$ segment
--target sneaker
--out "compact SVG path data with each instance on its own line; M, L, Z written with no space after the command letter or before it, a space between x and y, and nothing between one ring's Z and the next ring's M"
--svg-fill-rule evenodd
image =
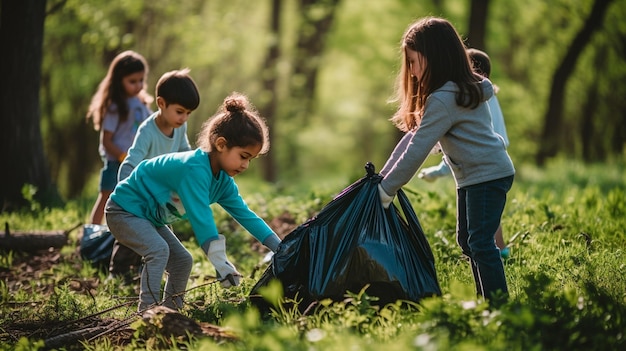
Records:
M508 259L510 255L510 248L507 246L500 250L500 254L503 259Z

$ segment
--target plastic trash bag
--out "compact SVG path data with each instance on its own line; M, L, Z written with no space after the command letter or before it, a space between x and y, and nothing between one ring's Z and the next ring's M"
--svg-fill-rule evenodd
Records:
M109 262L112 252L115 239L109 230L108 226L95 224L87 224L83 226L83 235L80 244L80 254L83 259L91 262L95 266L100 266L108 268Z
M259 294L259 289L269 284L272 279L278 279L282 284L285 298L301 299L300 307L306 307L313 301L330 298L336 301L344 299L347 291L356 293L369 284L365 294L379 298L377 303L381 305L399 300L419 301L423 297L441 295L441 291L437 280L432 252L416 215L406 195L401 189L397 195L398 208L392 203L388 210L384 209L379 198L377 185L383 177L374 173L374 166L370 162L366 166L367 175L344 189L315 216L299 226L286 236L273 256L270 264L250 293L251 302L263 311L270 307Z

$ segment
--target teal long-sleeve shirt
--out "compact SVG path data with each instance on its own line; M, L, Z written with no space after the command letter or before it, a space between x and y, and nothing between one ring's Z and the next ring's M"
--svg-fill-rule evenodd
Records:
M147 219L156 226L162 226L181 220L189 220L200 245L218 238L218 233L210 204L217 203L260 242L275 234L269 226L249 208L239 193L238 188L233 178L222 170L216 177L212 173L208 152L198 149L193 151L167 154L143 161L137 166L127 178L118 183L110 198L126 211L138 217Z

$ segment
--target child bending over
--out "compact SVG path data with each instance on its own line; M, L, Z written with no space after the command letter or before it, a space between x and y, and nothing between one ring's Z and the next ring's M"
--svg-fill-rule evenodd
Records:
M107 222L115 238L144 258L140 287L139 312L162 302L164 306L176 309L182 308L183 296L192 267L192 256L167 225L179 220L189 220L198 242L213 265L223 286L228 287L239 284L241 275L226 256L225 236L218 233L210 205L217 202L239 223L270 250L276 251L281 240L264 221L249 209L239 193L233 177L243 172L249 167L251 160L269 150L269 140L267 126L252 108L244 95L234 93L226 98L217 113L203 125L197 141L198 150L166 154L141 162L128 177L120 182L109 199L106 209ZM165 272L166 279L163 295L159 289Z

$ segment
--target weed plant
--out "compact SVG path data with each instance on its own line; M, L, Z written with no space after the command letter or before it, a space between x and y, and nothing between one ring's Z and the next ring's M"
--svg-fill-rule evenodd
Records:
M215 271L196 243L188 224L177 224L176 229L195 258L183 313L198 321L218 325L237 337L235 341L214 340L208 337L181 340L141 334L143 321L132 324L137 331L129 344L119 345L106 336L81 344L78 349L96 350L143 349L206 350L378 350L382 349L447 350L620 350L626 347L626 188L623 162L599 165L584 165L563 160L558 160L543 169L520 167L509 196L502 223L512 254L504 261L510 292L510 300L496 310L476 296L470 270L455 241L455 202L453 181L445 178L430 184L416 178L407 185L406 190L430 242L443 295L418 302L402 302L381 306L364 291L347 292L344 302L320 301L304 314L298 307L299 300L284 301L278 282L265 287L262 294L274 307L268 315L261 315L246 298L260 275L259 266L264 253L253 250L251 237L218 207L215 211L217 227L227 235L229 255L245 276L240 286L225 290L214 281ZM58 263L29 283L0 282L0 350L41 350L46 334L34 332L16 339L6 332L18 324L61 325L110 309L104 316L121 320L132 317L136 308L136 290L117 280L104 282L107 275L77 257L78 238L74 232ZM286 213L297 223L301 223L321 209L334 195L301 189L297 196L252 182L241 187L250 206L268 221ZM60 209L43 209L34 204L31 210L16 214L1 214L0 219L19 229L52 229L69 228L84 221L87 211L84 199ZM10 271L22 252L2 252L0 269Z

